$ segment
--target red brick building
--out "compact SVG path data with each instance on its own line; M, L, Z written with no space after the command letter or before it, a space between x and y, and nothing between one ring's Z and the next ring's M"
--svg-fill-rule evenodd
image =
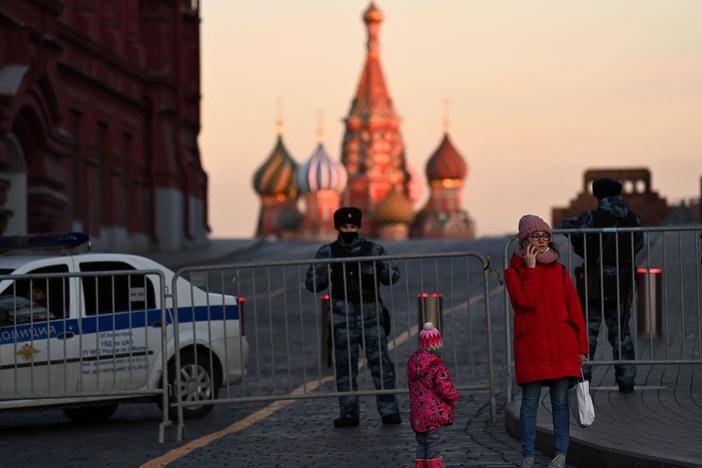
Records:
M201 166L197 137L200 129L199 14L197 0L0 0L0 233L44 233L78 230L90 233L97 248L128 250L158 249L170 250L207 242L207 177Z

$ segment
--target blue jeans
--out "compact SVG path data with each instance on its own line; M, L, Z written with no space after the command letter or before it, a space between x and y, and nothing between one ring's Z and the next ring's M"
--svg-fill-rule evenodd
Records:
M439 428L426 432L420 432L416 433L416 440L418 444L416 451L416 460L428 460L438 458L440 455L440 451L439 446L441 438L440 432L440 428Z
M569 416L568 393L570 377L555 380L530 382L522 386L522 398L520 412L520 424L522 453L523 457L533 457L535 452L536 419L542 384L548 384L551 401L554 432L554 442L556 454L567 454L569 442Z

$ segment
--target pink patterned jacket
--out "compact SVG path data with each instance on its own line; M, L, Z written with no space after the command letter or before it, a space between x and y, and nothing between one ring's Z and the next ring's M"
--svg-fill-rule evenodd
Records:
M460 396L458 391L451 382L449 374L440 356L431 353L420 348L412 354L407 364L407 370L410 400L410 421L414 432L427 432L445 425L452 425L454 421L455 405Z

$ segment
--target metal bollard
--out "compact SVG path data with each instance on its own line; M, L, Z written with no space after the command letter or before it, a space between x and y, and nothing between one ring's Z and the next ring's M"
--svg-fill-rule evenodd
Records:
M662 299L661 295L662 275L662 268L638 268L636 271L638 304L637 317L638 325L637 330L639 335L643 335L649 337L657 337L661 335L662 323Z
M325 294L320 297L321 302L320 313L321 313L320 322L321 328L320 332L321 344L320 354L322 363L326 364L330 369L333 365L332 352L333 352L332 337L332 323L331 298L329 294Z
M441 331L443 331L443 309L442 311L443 294L434 292L435 293L418 293L418 326L420 331L426 322L431 322Z

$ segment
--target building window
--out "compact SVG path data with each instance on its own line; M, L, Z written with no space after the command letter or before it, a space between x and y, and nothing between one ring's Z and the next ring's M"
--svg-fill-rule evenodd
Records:
M122 172L123 194L123 198L122 202L123 212L122 219L124 228L128 231L129 229L130 197L130 157L132 142L132 136L127 133L123 133L122 150Z
M634 193L634 182L630 180L625 180L624 183L624 193Z
M110 183L109 176L109 166L107 146L107 124L98 122L96 152L96 171L100 181L98 190L96 190L96 196L99 197L96 201L95 206L99 207L97 217L97 224L101 226L106 224L106 217L109 207L109 198L108 196Z
M76 111L71 111L70 116L70 130L72 137L73 145L72 176L72 196L73 216L74 220L80 220L80 202L82 193L81 190L81 173L80 146L80 113Z
M115 28L119 28L120 24L120 20L121 12L120 4L122 0L112 0L112 26Z
M153 207L151 186L149 176L145 175L143 190L143 200L144 206L142 211L143 215L143 225L146 231L149 236L153 233L153 220L152 211Z

